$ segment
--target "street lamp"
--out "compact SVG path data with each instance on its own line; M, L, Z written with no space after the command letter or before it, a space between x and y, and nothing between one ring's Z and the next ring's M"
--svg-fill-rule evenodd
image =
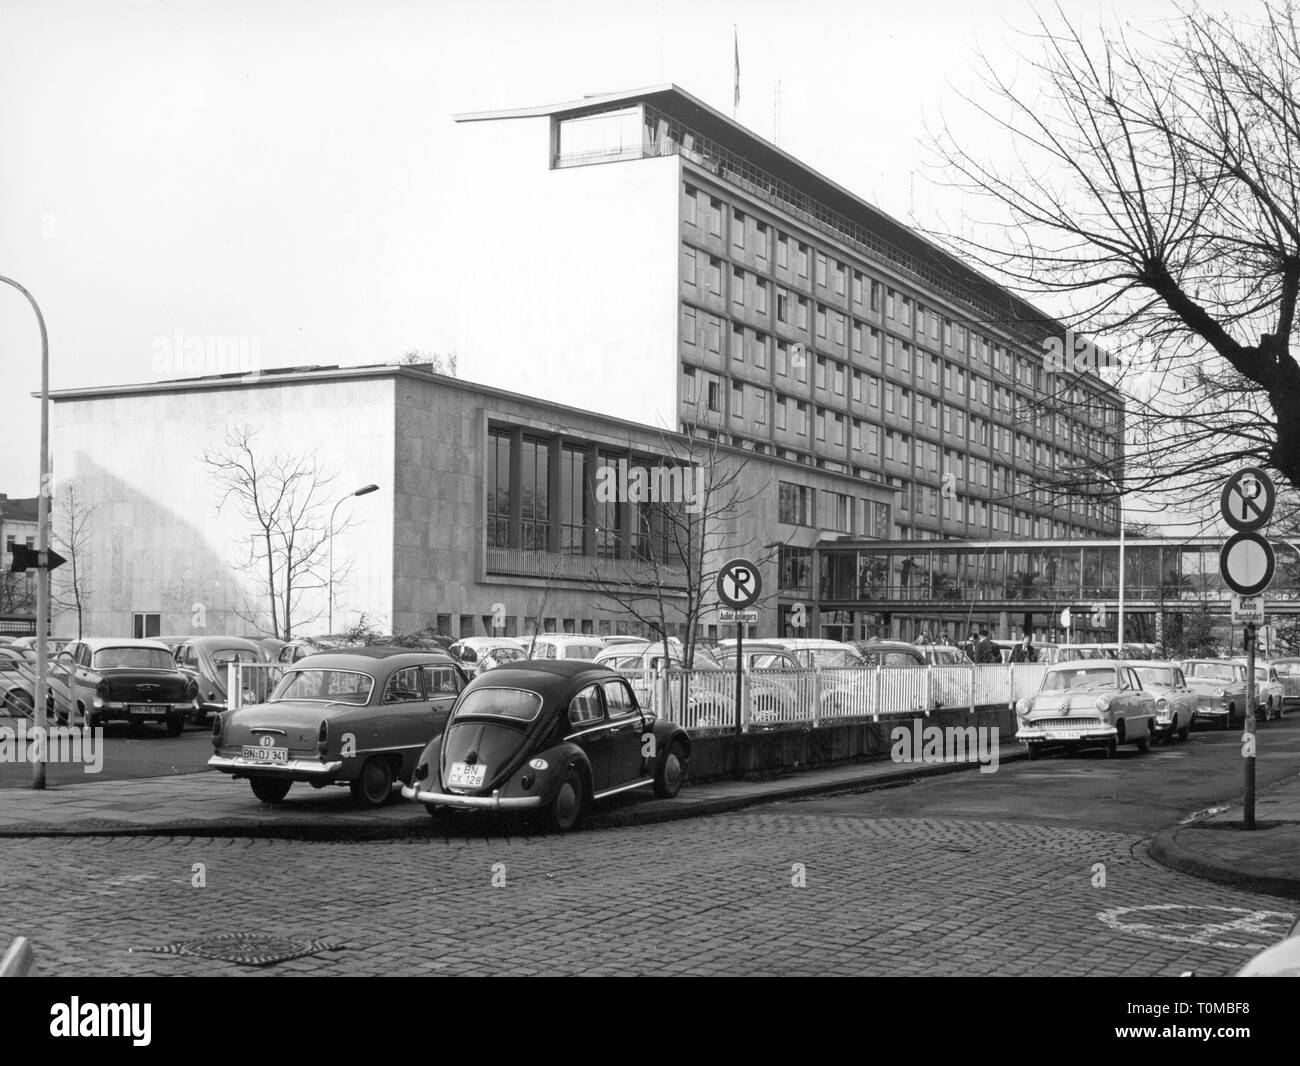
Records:
M348 499L352 497L361 496L377 491L379 487L375 484L369 484L358 489L337 501L331 512L329 523L329 555L328 610L328 632L333 636L333 624L332 620L334 571L333 562L333 549L334 517L339 506Z
M1097 471L1096 476L1109 482L1115 489L1119 506L1120 534L1118 586L1118 616L1117 620L1118 640L1118 656L1123 657L1124 619L1124 593L1125 561L1124 557L1125 541L1124 508L1123 491L1113 477L1101 471Z
M40 561L37 577L37 665L34 698L34 721L42 737L46 728L47 670L47 632L49 624L50 570L48 563L49 537L49 496L51 489L49 447L49 353L46 323L37 301L25 287L10 278L0 276L0 282L13 287L27 299L37 318L41 342L40 443L40 481L38 497L38 549ZM32 789L43 790L46 786L46 771L43 745L37 744L32 761ZM69 723L73 711L69 709Z

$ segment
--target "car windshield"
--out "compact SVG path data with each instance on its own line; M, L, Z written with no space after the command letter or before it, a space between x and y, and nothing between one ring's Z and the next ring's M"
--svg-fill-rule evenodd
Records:
M215 665L222 666L235 662L252 663L261 662L261 657L255 652L247 649L235 648L220 648L212 651L212 658Z
M342 703L360 706L367 704L374 685L374 679L369 675L359 672L316 668L289 670L280 681L268 702L303 701Z
M1173 675L1172 670L1146 667L1135 668L1137 674L1143 685L1151 685L1171 687L1173 683Z
M1044 676L1040 692L1054 692L1101 687L1116 687L1116 677L1114 668L1081 668L1079 669L1050 671Z
M540 712L543 700L538 693L524 689L491 687L467 691L456 709L454 716L457 720L470 717L485 717L502 718L523 722L533 721Z
M93 657L93 666L97 669L132 669L173 670L175 666L173 658L167 650L159 648L135 647L125 646L123 647L108 647L97 650Z
M862 659L855 653L841 649L819 649L811 651L811 664L818 668L837 668L854 667L862 665Z
M526 658L525 652L517 648L509 647L496 647L486 650L483 656L484 660L489 660L498 665L507 662L522 660Z
M1300 673L1300 661L1276 661L1274 666L1279 675L1288 676L1294 676Z
M784 655L772 653L766 653L754 656L751 662L751 669L788 669L795 668ZM725 665L733 668L735 664L735 656L734 651L727 659Z
M1192 666L1191 676L1196 678L1229 681L1233 680L1235 675L1234 669L1230 664L1198 663Z

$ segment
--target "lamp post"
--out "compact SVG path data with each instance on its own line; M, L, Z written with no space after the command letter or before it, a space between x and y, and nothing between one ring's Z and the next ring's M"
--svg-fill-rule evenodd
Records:
M44 737L47 724L46 705L48 687L47 676L47 634L49 619L49 595L50 585L48 560L50 472L49 449L49 369L48 336L44 317L35 299L25 287L10 278L0 276L0 282L12 286L26 298L36 315L41 340L40 459L40 480L38 496L38 548L40 563L37 576L37 668L34 698L34 714L39 737ZM43 790L46 785L45 750L43 742L38 741L32 762L32 789Z
M1109 482L1115 489L1119 506L1120 534L1118 581L1118 615L1117 620L1118 642L1118 656L1123 658L1124 626L1124 620L1125 536L1123 491L1113 477L1098 470L1097 476Z
M378 490L378 486L374 484L368 484L358 489L337 501L331 512L329 523L329 576L328 599L328 628L330 635L333 635L333 624L332 620L334 571L333 560L333 550L334 518L339 506L348 499L369 494Z

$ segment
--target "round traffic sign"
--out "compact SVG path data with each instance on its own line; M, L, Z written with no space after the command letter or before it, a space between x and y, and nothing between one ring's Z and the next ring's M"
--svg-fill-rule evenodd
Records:
M723 564L719 572L716 585L718 596L727 606L737 609L745 609L757 600L761 591L762 583L757 565L753 561L742 558L734 558Z
M1275 486L1268 474L1259 467L1245 467L1234 472L1224 485L1220 502L1221 514L1230 527L1239 531L1254 531L1266 525L1271 518L1276 496Z
M1226 541L1220 551L1220 573L1227 587L1242 596L1254 596L1264 591L1272 581L1275 568L1275 556L1271 546L1264 538L1255 532L1243 531L1235 534Z

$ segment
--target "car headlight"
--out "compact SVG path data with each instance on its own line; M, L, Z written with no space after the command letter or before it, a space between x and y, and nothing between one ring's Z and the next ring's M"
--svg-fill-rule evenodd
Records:
M1017 715L1021 717L1027 717L1030 713L1032 709L1032 701L1026 698L1022 698L1017 702L1015 707Z
M1223 698L1226 694L1226 689L1220 688L1215 690L1214 695L1217 698Z
M1111 705L1111 699L1107 696L1101 696L1096 699L1095 706L1096 710L1103 713L1109 710Z
M1156 701L1156 705L1157 709L1162 710L1166 710L1168 707L1168 700L1165 698L1161 698Z

